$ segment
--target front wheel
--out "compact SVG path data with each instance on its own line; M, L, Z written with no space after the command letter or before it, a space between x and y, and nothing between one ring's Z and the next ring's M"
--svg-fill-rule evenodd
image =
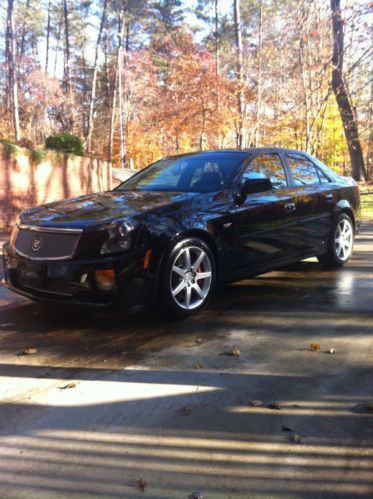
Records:
M167 315L174 317L187 317L197 312L206 306L210 298L215 287L216 279L216 268L214 256L209 247L204 241L198 238L185 238L177 243L171 250L161 272L161 294L163 309Z
M327 253L323 255L319 255L318 258L319 262L328 267L341 267L348 261L352 254L354 239L354 226L350 218L346 213L338 216L333 226L328 243Z

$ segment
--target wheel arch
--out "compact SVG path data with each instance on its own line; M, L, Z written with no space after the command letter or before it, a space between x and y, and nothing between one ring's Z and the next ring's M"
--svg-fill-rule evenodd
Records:
M354 231L356 228L356 220L354 211L350 203L346 200L340 200L337 204L337 211L336 216L343 214L345 214L349 216L350 217L354 227Z

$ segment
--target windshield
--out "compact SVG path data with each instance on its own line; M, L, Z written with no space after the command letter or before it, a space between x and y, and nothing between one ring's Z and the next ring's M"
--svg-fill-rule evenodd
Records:
M117 190L165 191L188 192L212 192L226 188L230 180L243 160L247 157L247 153L238 151L230 152L214 152L180 156L168 158L159 161L125 182L118 187Z

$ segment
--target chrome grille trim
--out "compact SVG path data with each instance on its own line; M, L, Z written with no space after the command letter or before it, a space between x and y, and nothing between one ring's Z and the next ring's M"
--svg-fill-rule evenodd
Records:
M61 229L48 228L45 230L41 227L36 227L19 224L18 227L19 231L15 240L14 245L14 249L17 254L29 260L38 261L55 261L68 260L72 258L75 253L81 237L82 229ZM42 234L57 234L62 235L63 233L68 234L71 236L76 235L75 241L73 243L67 254L47 256L45 255L38 256L31 253L26 253L24 248L20 249L20 248L16 246L22 231L29 231L30 233L35 232Z
M65 228L45 227L35 226L23 224L17 224L18 228L21 229L36 231L41 232L65 233L82 233L84 229L74 228Z

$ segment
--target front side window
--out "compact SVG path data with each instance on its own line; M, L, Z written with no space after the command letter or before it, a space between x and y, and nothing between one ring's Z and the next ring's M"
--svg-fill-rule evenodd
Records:
M116 189L120 190L167 191L186 192L211 192L227 188L230 180L234 175L242 162L248 155L244 152L235 151L233 152L215 152L173 157L164 159L159 161L125 182Z
M262 154L253 158L249 164L243 175L243 181L253 179L262 179L269 178L271 181L274 188L282 188L287 186L287 182L283 166L280 158L278 154Z
M320 179L316 168L312 162L304 156L295 154L286 154L286 158L291 170L295 186L304 186L315 185L320 184Z

